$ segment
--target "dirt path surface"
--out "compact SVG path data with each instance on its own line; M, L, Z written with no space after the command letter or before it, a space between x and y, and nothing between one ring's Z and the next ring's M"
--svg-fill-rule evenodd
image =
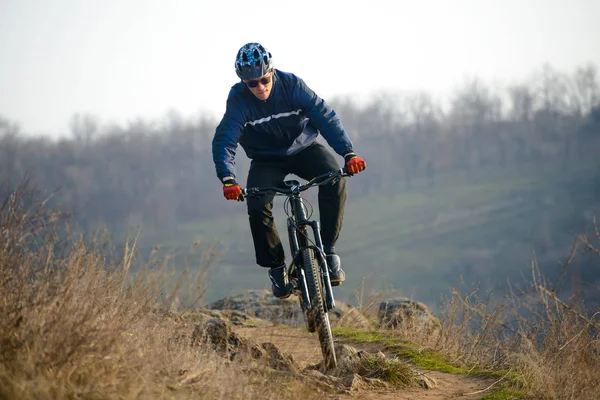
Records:
M453 399L480 399L486 394L481 392L493 383L492 379L466 375L451 374L435 371L421 371L428 376L434 379L437 384L434 388L427 389L419 388L412 388L392 390L383 390L377 389L365 391L360 391L349 394L338 394L328 397L336 400L356 399L389 400L393 399L430 400ZM234 329L239 335L259 343L270 342L278 346L283 352L291 354L301 366L313 365L321 361L322 357L317 337L303 330L280 326L254 327L235 327ZM350 342L343 339L337 339L336 342L350 345L358 350L364 350L370 352L385 351L380 344L369 343L365 344Z

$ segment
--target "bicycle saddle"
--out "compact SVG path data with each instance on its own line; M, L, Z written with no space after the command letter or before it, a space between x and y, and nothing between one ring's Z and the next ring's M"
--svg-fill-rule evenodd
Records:
M295 180L286 180L285 182L284 180L284 185L287 187L299 186L299 181Z

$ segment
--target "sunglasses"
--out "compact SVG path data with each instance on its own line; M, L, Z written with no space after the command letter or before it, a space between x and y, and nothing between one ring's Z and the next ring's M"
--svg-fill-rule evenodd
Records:
M263 77L259 79L244 81L244 82L248 87L253 88L257 87L259 84L266 85L270 83L272 78L270 74L268 77Z

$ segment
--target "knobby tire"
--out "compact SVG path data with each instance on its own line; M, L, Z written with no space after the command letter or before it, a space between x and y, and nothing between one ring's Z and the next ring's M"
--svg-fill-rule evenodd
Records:
M337 364L333 340L330 323L323 299L323 287L319 267L316 261L313 249L305 249L303 252L303 266L306 278L307 287L311 301L311 316L317 332L323 356L327 370L332 370L336 368Z

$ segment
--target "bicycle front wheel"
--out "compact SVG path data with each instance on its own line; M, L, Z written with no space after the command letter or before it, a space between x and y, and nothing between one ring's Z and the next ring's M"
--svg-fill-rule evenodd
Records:
M310 313L317 332L323 356L327 370L332 370L336 368L337 364L329 318L325 307L323 289L323 284L317 262L316 262L314 250L309 248L303 250L302 257L307 286L311 302L311 308Z

